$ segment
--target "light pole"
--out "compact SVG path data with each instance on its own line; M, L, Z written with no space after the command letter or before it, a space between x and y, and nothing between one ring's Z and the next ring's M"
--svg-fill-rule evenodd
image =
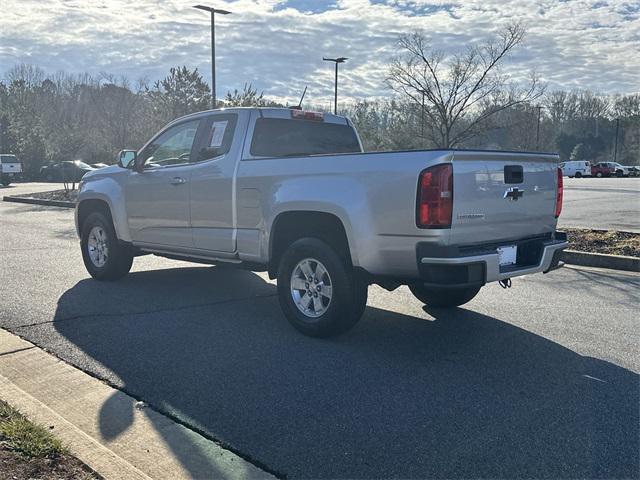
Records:
M424 141L425 129L425 90L420 90L421 96L422 94L421 113L421 136L423 139L423 143Z
M338 82L338 64L343 63L349 59L345 57L329 58L323 57L323 61L335 62L335 75L334 98L334 114L338 115L337 114L337 102Z
M540 126L541 112L542 106L536 106L537 112L537 118L536 139L536 150L539 150L539 142Z
M209 12L210 12L211 24L211 41L212 57L211 61L212 83L212 108L216 108L217 101L216 96L216 88L215 65L215 22L214 18L216 13L223 15L227 15L232 13L226 10L218 9L201 5L195 5L194 8Z
M617 162L618 143L619 129L619 118L616 118L616 123L615 138L614 157L614 162Z

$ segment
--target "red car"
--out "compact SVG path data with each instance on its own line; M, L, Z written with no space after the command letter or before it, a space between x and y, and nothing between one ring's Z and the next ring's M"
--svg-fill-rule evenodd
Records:
M615 174L616 170L614 165L610 162L601 162L591 166L591 175L598 178L605 177L609 177Z

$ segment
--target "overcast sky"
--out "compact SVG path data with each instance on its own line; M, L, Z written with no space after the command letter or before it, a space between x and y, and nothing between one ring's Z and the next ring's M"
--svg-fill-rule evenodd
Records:
M526 42L511 59L506 70L516 76L525 77L534 68L551 88L588 89L603 93L628 93L640 91L640 1L572 0L471 0L444 2L419 0L132 0L0 0L0 73L21 62L38 65L48 72L58 71L123 74L132 79L144 77L151 81L164 77L171 66L198 67L208 82L210 78L210 39L208 14L192 8L198 2L233 11L232 15L216 17L218 96L249 81L267 96L296 102L305 85L309 86L308 99L311 103L330 104L333 86L333 66L322 62L322 55L350 57L341 70L341 96L353 98L389 95L384 83L386 66L394 54L396 40L400 34L420 29L426 31L435 47L451 52L494 35L504 25L515 20L523 21L528 27Z

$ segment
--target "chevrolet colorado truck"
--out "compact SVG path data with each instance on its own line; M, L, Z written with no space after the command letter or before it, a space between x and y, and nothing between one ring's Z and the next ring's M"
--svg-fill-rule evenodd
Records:
M81 183L75 217L84 263L90 275L99 280L115 280L128 274L135 256L147 254L208 264L232 263L276 278L280 307L293 326L306 335L322 337L338 334L354 326L365 310L368 285L376 283L389 290L405 284L420 301L432 307L454 307L468 302L489 282L501 281L506 286L512 277L552 270L561 266L560 253L567 246L566 235L555 230L562 203L562 175L556 154L487 151L435 150L364 153L358 135L348 118L293 109L256 108L229 108L196 113L176 120L167 125L139 151L123 150L116 165L87 173Z

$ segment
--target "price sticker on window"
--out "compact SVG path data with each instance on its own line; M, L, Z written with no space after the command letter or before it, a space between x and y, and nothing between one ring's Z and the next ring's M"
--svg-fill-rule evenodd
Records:
M224 121L217 121L213 123L211 133L209 145L211 147L221 147L224 139L224 135L229 121Z

